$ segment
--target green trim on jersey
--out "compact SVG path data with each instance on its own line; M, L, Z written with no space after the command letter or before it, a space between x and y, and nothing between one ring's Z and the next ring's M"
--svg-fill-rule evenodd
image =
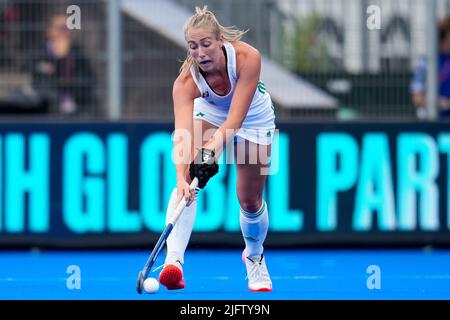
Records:
M259 80L257 88L259 92L262 92L260 93L265 94L266 90L266 88L264 84L261 80Z

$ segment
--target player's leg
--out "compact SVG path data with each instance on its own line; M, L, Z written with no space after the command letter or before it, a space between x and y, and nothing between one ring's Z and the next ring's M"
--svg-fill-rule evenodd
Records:
M264 174L264 170L267 166L261 158L261 154L265 153L270 157L270 150L271 146L257 145L248 141L237 143L235 149L235 157L237 172L237 194L241 210L241 226L246 244L246 256L262 255L263 251L263 243L267 234L268 222L268 218L267 207L262 195L267 176ZM239 152L245 152L245 159L240 158ZM241 146L237 145L241 143L245 143L245 149ZM240 163L243 159L246 163ZM253 155L256 151L257 155ZM256 160L252 162L252 158Z
M271 146L257 145L248 141L237 143L235 149L235 153L237 172L237 194L240 206L240 224L246 247L243 254L243 258L246 264L250 291L271 291L272 285L265 263L263 252L263 244L267 234L269 223L268 209L262 195L267 176L263 174L267 168L267 161L260 156L263 155L270 156L270 150ZM243 156L238 154L244 150L245 163L239 163ZM242 147L239 143L245 143L245 148ZM252 163L252 159L256 159L256 163Z
M182 271L182 266L184 263L184 254L190 238L195 219L197 202L195 199L190 206L185 208L182 214L173 229L167 240L167 255L165 261L165 265L159 276L159 282L164 285L169 289L181 289L185 287L185 284ZM195 151L205 143L208 137L202 134L208 130L212 132L218 128L205 121L194 119L194 130L193 145L190 162L195 156ZM171 218L177 205L177 190L175 187L170 198L166 214L166 222ZM187 170L186 179L190 184L191 181Z

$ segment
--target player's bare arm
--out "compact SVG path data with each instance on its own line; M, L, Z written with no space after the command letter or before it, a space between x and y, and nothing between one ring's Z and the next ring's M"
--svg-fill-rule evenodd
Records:
M179 77L175 80L173 88L174 118L175 116L175 128L176 132L184 132L188 135L174 135L174 147L185 152L190 149L192 155L193 123L192 115L193 111L193 100L200 95L191 76L179 75ZM189 206L195 197L194 191L189 191L189 184L186 180L186 177L189 161L177 161L176 165L176 170L177 184L179 192L178 196L178 200L185 195L190 195Z

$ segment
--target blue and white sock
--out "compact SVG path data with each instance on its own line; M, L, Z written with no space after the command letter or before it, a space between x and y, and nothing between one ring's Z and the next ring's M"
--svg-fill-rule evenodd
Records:
M245 255L250 258L259 255L263 254L263 244L267 234L269 223L268 212L266 202L263 200L261 208L257 212L253 213L246 212L241 207L240 214L240 223L241 229L244 239L246 246L245 251Z
M175 225L167 240L167 250L166 263L175 260L179 260L182 265L184 262L184 254L190 239L196 215L197 200L194 200L190 206L185 208L182 214ZM173 215L176 208L177 192L177 188L174 189L171 195L166 213L166 224Z

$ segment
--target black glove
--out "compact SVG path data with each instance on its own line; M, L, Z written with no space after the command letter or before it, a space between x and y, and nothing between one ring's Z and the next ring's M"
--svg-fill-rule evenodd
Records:
M202 148L198 153L193 162L191 162L189 170L191 179L194 179L194 177L197 177L199 182L198 184L198 188L203 189L206 185L210 178L217 174L219 167L216 161L214 151L208 149Z

